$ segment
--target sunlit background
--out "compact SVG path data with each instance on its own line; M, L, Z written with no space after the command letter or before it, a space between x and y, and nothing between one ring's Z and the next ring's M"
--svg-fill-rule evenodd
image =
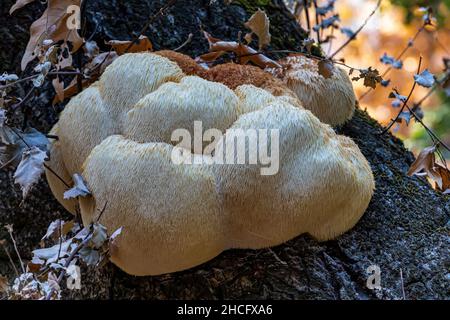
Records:
M378 86L359 100L361 108L365 109L382 124L388 124L397 114L399 109L391 106L392 99L388 97L394 87L403 95L408 95L414 81L413 76L417 71L419 57L422 56L422 65L421 70L427 69L434 74L438 74L443 71L444 66L443 61L444 57L450 58L450 21L449 16L450 0L437 1L383 0L380 8L372 17L357 38L334 58L345 58L345 63L355 68L366 68L371 66L379 70L381 74L389 67L380 62L380 57L385 53L396 58L422 26L424 13L421 7L432 5L436 18L433 22L437 27L429 26L418 35L412 45L402 57L403 68L399 70L393 69L383 78L391 80L389 87ZM423 120L448 146L450 143L450 99L442 92L437 91L422 104L424 116ZM377 1L359 0L337 0L335 4L335 10L340 16L340 26L356 31L374 9ZM405 121L392 127L392 132L404 140L407 147L417 154L425 147L433 144L421 125L411 120L410 124L406 125ZM330 44L323 44L324 53L332 53L348 38L338 30L333 30L334 38ZM431 90L417 85L408 104L412 106ZM358 97L362 97L367 91L361 80L353 84ZM297 14L299 21L305 27L305 18L303 14ZM448 163L450 159L450 152L443 152ZM318 1L319 6L326 4L326 0ZM314 16L311 10L312 15L311 20L314 25Z

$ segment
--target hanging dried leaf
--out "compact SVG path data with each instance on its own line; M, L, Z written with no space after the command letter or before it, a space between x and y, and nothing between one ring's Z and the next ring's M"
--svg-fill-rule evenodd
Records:
M81 0L60 0L58 1L49 1L48 6L42 16L31 25L30 30L30 37L21 65L23 71L25 69L29 62L36 58L36 50L38 47L43 45L44 40L50 39L55 43L62 40L68 41L72 43L72 52L77 51L83 43L83 39L79 35L75 28L68 29L71 24L67 22L69 19L73 19L73 12L67 10L72 6L80 6Z
M16 183L20 184L23 194L24 199L34 184L38 182L44 170L44 162L47 158L46 152L36 147L32 147L25 151L22 156L22 159L17 169L14 174L15 182Z
M436 146L430 146L432 147L427 147L423 149L420 153L417 158L411 166L407 173L409 177L410 176L415 175L420 175L421 171L425 173L441 187L442 185L442 179L440 175L435 168L436 165L434 152L436 151Z
M250 29L252 33L256 34L258 38L259 50L261 50L269 44L271 40L271 36L269 31L270 27L270 21L266 14L263 10L258 9L250 18L245 24L246 27ZM247 41L248 43L251 41Z
M0 145L0 160L4 166L7 163L12 166L17 166L19 163L23 153L29 146L31 147L35 146L44 151L47 151L47 146L49 142L45 135L33 128L28 128L23 132L17 129L14 129L16 133L14 133L13 129L6 126L4 126L5 131L4 131L8 138L10 143L8 145ZM0 125L0 139L2 132L2 128Z

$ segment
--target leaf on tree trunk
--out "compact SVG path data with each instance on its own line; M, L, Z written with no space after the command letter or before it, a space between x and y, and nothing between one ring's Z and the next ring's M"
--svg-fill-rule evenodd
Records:
M249 62L251 62L263 69L267 67L272 68L282 68L277 62L258 52L250 47L234 41L223 41L217 38L212 37L208 32L204 31L204 35L207 40L209 44L210 53L217 52L219 57L226 52L231 52L235 53L237 57L240 64L246 64ZM215 55L211 55L208 57L212 57ZM204 56L203 54L200 58Z

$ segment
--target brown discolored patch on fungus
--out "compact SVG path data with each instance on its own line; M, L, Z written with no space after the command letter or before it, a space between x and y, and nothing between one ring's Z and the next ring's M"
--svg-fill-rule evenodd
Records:
M201 66L193 59L187 55L177 52L170 50L162 50L153 53L167 58L173 62L177 63L183 72L187 75L197 75L201 76L207 70Z
M227 63L223 64L217 65L207 71L203 76L206 80L222 83L234 90L236 88L241 85L250 84L268 91L275 96L283 96L281 95L296 97L296 95L280 80L276 78L269 73L264 71L258 67L249 65L243 65L232 63Z

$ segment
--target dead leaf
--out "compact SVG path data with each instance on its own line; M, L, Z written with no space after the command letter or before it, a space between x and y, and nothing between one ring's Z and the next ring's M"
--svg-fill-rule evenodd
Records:
M87 187L85 182L83 178L80 174L76 173L73 175L74 187L64 192L64 199L70 199L80 197L84 197L91 194L88 188Z
M136 44L131 45L132 41L111 40L106 43L109 45L116 51L118 55L121 55L125 53L142 52L146 51L150 51L154 50L152 44L148 38L148 37L141 35L138 40Z
M423 170L428 176L430 178L437 183L440 188L442 185L442 179L440 175L435 168L436 165L434 152L436 151L436 146L430 146L432 147L427 147L422 150L416 159L407 172L408 176L416 175L420 175Z
M85 246L79 251L79 255L82 260L89 266L97 265L100 261L101 257L98 251L94 248Z
M449 169L438 164L437 163L434 169L441 178L441 185L439 185L437 186L439 190L443 192L445 194L450 194L450 171Z
M38 182L44 170L44 163L47 158L46 152L42 150L34 146L24 152L22 156L22 159L14 174L15 182L16 183L20 184L23 194L24 199L34 184Z
M32 2L36 1L34 0L17 0L15 4L11 7L9 12L11 16L16 10L17 10Z
M318 70L319 74L323 76L324 78L328 78L327 79L332 77L334 69L333 63L331 61L327 60L320 60L318 64Z
M218 59L218 58L226 53L225 51L219 51L215 52L210 52L202 55L196 58L196 62L201 63L208 62L212 62Z
M0 275L0 293L6 293L9 289L9 285L7 277Z
M250 18L245 24L246 27L250 29L252 33L256 34L258 38L259 50L261 50L269 44L271 40L271 36L269 31L270 25L270 21L265 12L259 8Z
M258 52L252 48L243 44L233 41L223 41L219 39L212 37L208 32L204 31L204 35L207 40L209 44L210 52L220 52L219 56L226 52L234 52L238 58L238 62L241 64L245 64L251 62L262 68L270 67L268 68L282 68L278 63L264 55Z
M42 260L46 261L47 264L58 261L58 258L64 257L69 255L69 250L72 243L72 239L65 241L61 244L57 244L53 246L48 248L38 249L32 251L34 257Z
M83 48L84 48L85 54L88 58L89 60L93 60L92 59L100 54L100 50L96 42L91 40L86 42Z
M60 80L58 76L52 81L53 88L54 88L59 101L63 101L64 99L64 83L61 81Z
M31 60L37 57L36 51L42 44L44 40L50 39L55 43L62 40L72 42L72 52L77 51L83 43L83 39L79 35L76 29L68 29L67 19L72 18L73 13L66 10L72 5L80 6L81 0L60 0L58 1L49 1L48 6L41 17L32 24L30 28L30 38L24 55L22 59L21 67L23 71Z
M21 158L24 151L30 146L35 146L42 150L47 150L47 146L49 142L46 136L37 130L33 128L28 128L23 132L16 128L15 130L17 134L14 133L13 129L6 126L2 129L0 125L0 138L3 139L3 134L7 135L9 143L8 145L0 143L0 160L3 164L8 163L8 165L15 167L19 164Z
M82 88L84 89L97 80L104 71L118 56L117 52L111 51L113 52L106 52L102 53L97 56L90 62L86 65L84 69L85 79L82 80ZM61 102L65 99L69 98L77 94L78 92L77 78L75 77L71 82L64 90L64 97L62 101L59 96L55 96L52 103L55 104Z
M56 64L57 70L62 70L68 68L73 68L73 58L68 45L65 41L60 47L61 53L57 56L57 60Z
M107 230L104 226L97 222L93 224L93 232L92 236L91 241L94 247L98 249L99 248L103 245L108 238L107 234Z

